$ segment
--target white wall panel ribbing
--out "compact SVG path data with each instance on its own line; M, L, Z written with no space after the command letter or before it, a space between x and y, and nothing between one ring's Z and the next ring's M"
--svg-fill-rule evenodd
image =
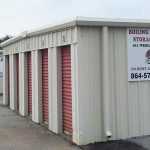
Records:
M126 28L108 28L108 37L109 53L107 53L108 60L109 78L108 86L109 84L109 109L105 112L109 119L108 122L110 130L112 133L112 139L116 139L139 136L142 135L150 135L150 127L149 129L150 122L149 118L150 114L150 104L149 100L150 94L150 85L149 81L139 82L128 82L127 69L128 60L127 53L127 37ZM101 28L84 28L79 29L79 43L77 50L75 54L77 58L75 63L72 64L76 65L76 77L74 80L75 74L74 72L73 77L73 83L75 88L75 79L78 87L75 95L73 91L73 99L76 95L76 101L77 105L78 113L76 113L78 119L77 124L80 133L74 132L78 135L76 140L81 144L85 144L89 142L99 141L106 140L104 132L105 124L103 123L104 115L104 111L102 107L104 98L101 92L103 92L101 72L106 65L105 63L102 63L102 49L101 43L102 39ZM86 106L83 110L81 106ZM78 105L78 100L80 101L80 105ZM105 85L106 81L103 81ZM86 120L86 114L88 115ZM81 119L84 118L84 121ZM74 56L73 62L75 58Z
M113 29L109 29L109 45L110 53L108 54L109 62L110 78L110 82L111 96L110 111L111 117L110 115L111 120L112 136L113 139L121 138L125 138L129 136L129 129L132 129L128 127L129 123L129 119L132 114L131 112L129 116L128 108L133 100L135 99L133 98L129 103L128 96L128 88L127 69L127 44L126 29L117 29L117 31L114 27Z
M33 50L42 49L50 47L62 46L63 45L68 45L68 44L76 42L77 38L76 37L75 31L76 33L76 28L68 28L68 29L57 31L50 32L45 34L37 35L39 36L28 37L24 39L18 41L12 44L5 47L4 55L6 55L14 53L29 51Z
M48 57L49 57L48 61L49 65L49 98L49 129L54 132L57 133L61 133L62 131L62 121L61 112L62 108L61 101L61 90L60 92L61 86L61 74L60 67L59 65L61 60L59 59L60 57L60 50L56 48L50 48L48 52Z
M17 106L17 81L16 83L17 78L16 71L17 73L16 68L16 64L15 66L16 62L16 61L15 57L16 59L15 55L10 55L10 62L9 66L10 70L10 77L9 75L10 79L9 82L10 80L10 107L12 110L16 110Z
M87 28L85 27L81 29L83 30L79 30L78 42L78 46L76 54L76 63L75 72L77 73L76 77L77 77L75 82L78 86L77 90L75 93L77 94L75 99L77 106L78 111L77 115L78 119L78 125L79 129L78 138L78 144L86 144L89 142L99 141L102 140L102 127L103 125L101 117L102 112L101 97L101 58L100 60L101 52L101 33L99 28Z
M111 86L112 95L111 98L112 102L111 106L112 112L111 111L112 117L112 126L114 134L114 139L119 138L123 138L144 135L149 135L150 133L150 127L149 129L150 122L149 118L150 114L150 108L149 110L150 104L149 98L150 96L150 83L149 81L139 82L128 82L127 69L128 62L127 43L127 38L126 29L118 28L112 28L109 33L110 35L110 52L111 52L108 57L110 58L111 82L110 86Z
M9 82L8 84L9 80L8 77L9 79L9 73L8 75L9 71L8 72L9 64L9 59L8 61L9 57L10 56L4 56L3 59L3 105L8 105L9 97L9 86L8 88Z
M27 93L28 95L27 91L28 93L27 86L27 59L25 53L19 53L19 112L22 116L26 116L28 114L27 101L28 96Z
M42 64L41 62L42 58L41 60L41 55L40 51L36 50L34 52L33 50L31 54L32 60L32 119L33 121L38 123L42 122L42 102L41 104L42 100L42 78L41 74L42 72L41 67L42 69L41 64Z

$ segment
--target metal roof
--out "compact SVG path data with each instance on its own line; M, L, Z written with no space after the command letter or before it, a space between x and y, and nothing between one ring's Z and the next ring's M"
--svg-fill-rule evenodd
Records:
M143 27L147 28L150 27L150 20L134 19L113 19L99 18L81 17L76 17L76 18L57 24L52 25L39 28L35 30L27 31L23 32L20 34L0 44L1 47L4 47L8 45L16 42L27 37L35 36L38 35L43 34L45 33L59 30L76 26L102 26L119 27Z

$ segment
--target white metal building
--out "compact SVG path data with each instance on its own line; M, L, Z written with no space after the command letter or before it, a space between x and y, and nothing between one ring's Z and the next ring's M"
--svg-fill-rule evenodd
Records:
M127 32L128 28L146 28L150 27L150 21L140 20L113 20L89 18L77 18L75 20L29 32L25 32L16 37L9 40L1 44L4 51L4 83L3 81L4 97L3 104L8 105L13 110L18 110L20 115L25 116L30 115L35 123L43 123L48 124L48 129L57 134L62 133L71 135L73 142L79 145L86 144L98 141L103 141L107 140L109 136L112 140L145 135L150 135L150 81L136 81L132 82L128 81L128 51Z

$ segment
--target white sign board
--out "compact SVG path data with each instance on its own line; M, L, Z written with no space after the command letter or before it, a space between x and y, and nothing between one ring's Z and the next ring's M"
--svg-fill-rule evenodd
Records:
M128 52L128 81L137 81L150 80L150 29L142 28L130 28L127 30Z

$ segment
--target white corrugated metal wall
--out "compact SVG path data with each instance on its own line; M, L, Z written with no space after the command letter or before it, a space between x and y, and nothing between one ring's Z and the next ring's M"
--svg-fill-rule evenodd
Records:
M103 85L104 83L102 73L105 66L103 59L103 45L102 32L104 32L101 27L77 27L79 28L69 29L62 31L31 37L17 42L6 47L5 55L10 54L10 74L14 75L13 70L14 66L13 65L14 61L12 53L16 53L18 51L32 51L32 62L33 64L32 69L34 73L33 76L37 77L32 80L33 88L33 114L32 119L36 122L41 122L42 118L41 117L39 108L41 97L38 86L41 84L40 77L40 69L37 64L40 63L40 54L37 50L41 49L48 48L49 66L49 109L50 113L49 120L49 129L56 133L60 133L62 129L61 125L60 104L60 95L59 86L60 86L58 74L59 70L59 54L60 46L65 45L71 45L72 84L73 116L73 141L78 144L86 144L92 142L106 140L104 128ZM110 129L112 133L112 139L117 139L150 134L150 119L149 121L150 112L149 105L150 107L149 95L150 85L149 81L139 82L128 82L127 69L128 64L127 49L127 37L126 28L115 28L108 27L108 39L104 42L108 42L108 63L109 68L108 70L109 76L107 83L109 86L108 93L110 98L108 102L109 108L107 116L110 118L109 122ZM12 110L15 107L13 102L15 98L13 89L11 88L10 93L12 97L10 102ZM27 110L21 103L24 110L20 111L22 115L25 115ZM23 81L20 86L24 86L26 90L25 82ZM11 80L10 84L13 88L14 84ZM24 94L24 100L25 100L27 94ZM25 81L25 78L22 73L22 77ZM25 65L24 61L21 65Z
M109 29L109 49L110 55L108 56L110 59L109 66L110 64L110 88L111 94L110 92L111 97L110 102L110 111L112 126L111 125L112 129L113 139L118 138L125 138L129 136L129 128L128 124L129 122L128 105L130 105L130 103L128 103L128 90L127 61L127 42L126 37L127 39L126 29L121 28L123 29L111 28L113 29Z
M150 114L150 103L149 99L150 95L149 91L150 89L150 81L134 82L128 82L128 74L127 70L128 64L127 36L127 28L117 28L108 28L108 39L109 51L108 55L109 61L109 84L110 98L108 103L109 107L110 129L112 133L112 139L119 139L123 138L134 137L144 135L150 135L150 122L149 118ZM105 64L103 64L102 36L102 32L101 28L89 27L81 27L78 31L78 41L77 62L78 78L77 82L78 86L78 96L77 100L79 100L78 104L79 110L79 123L80 129L79 138L81 143L84 143L86 141L93 141L106 140L104 129L104 121L103 94L103 79L102 75L103 67L105 67ZM83 110L82 106L86 106Z
M125 28L111 28L109 34L110 48L109 46L110 52L110 67L111 73L110 77L111 93L111 105L112 123L112 127L114 135L114 137L119 138L130 137L144 135L149 135L150 133L150 122L149 118L150 114L150 103L149 99L150 95L150 82L148 81L134 82L128 82L128 60L127 39L127 33Z
M101 58L100 60L101 52L101 29L99 28L93 28L83 27L78 29L78 45L76 53L76 62L75 66L76 66L75 70L76 74L76 82L77 86L76 93L76 104L77 109L75 113L79 114L78 115L78 126L80 130L78 131L79 136L78 141L79 139L80 144L85 144L91 141L97 141L102 140L103 133L102 129L103 123L101 115L102 115L101 94L101 62Z

